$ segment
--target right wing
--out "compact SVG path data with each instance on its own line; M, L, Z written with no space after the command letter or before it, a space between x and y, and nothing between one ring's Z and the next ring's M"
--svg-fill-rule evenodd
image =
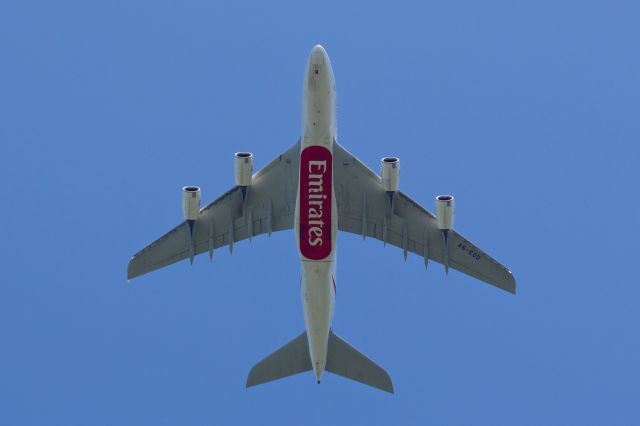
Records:
M514 294L516 287L512 272L453 230L448 232L448 251L444 250L443 238L436 222L436 217L399 190L395 193L393 212L390 206L389 197L382 187L380 177L339 144L334 141L334 186L338 207L338 230L375 238L402 249L406 258L408 251L424 258L426 264L429 259L448 265L453 268Z
M189 224L185 221L133 256L129 262L127 278L130 279L207 251L212 257L214 249L227 245L231 251L234 243L258 235L292 228L299 168L300 141L293 146L254 175L243 203L240 187L234 187L219 198L201 209L192 229Z

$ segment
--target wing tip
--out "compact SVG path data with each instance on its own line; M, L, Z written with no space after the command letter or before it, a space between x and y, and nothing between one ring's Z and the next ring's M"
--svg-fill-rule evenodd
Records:
M516 283L515 278L511 270L507 270L508 276L508 280L504 289L510 293L514 295L516 295Z
M386 377L386 383L382 384L378 389L387 392L391 394L395 394L395 393L392 380L390 376L387 371L381 368L384 373L385 373Z
M504 272L499 276L494 276L493 278L485 277L478 277L480 280L492 285L506 292L516 295L516 282L514 277L511 271L505 268L504 267Z
M249 372L247 376L247 379L245 384L245 388L248 388L256 386L260 384L265 383L264 381L261 381L257 378L256 373L257 368L256 367L261 363L259 362L253 366Z
M128 283L133 279L140 275L139 271L136 271L135 268L134 260L136 259L136 256L132 256L128 262L126 279L127 283Z
M248 376L245 384L245 388L249 388L257 385L259 383L253 383L251 375L251 371Z

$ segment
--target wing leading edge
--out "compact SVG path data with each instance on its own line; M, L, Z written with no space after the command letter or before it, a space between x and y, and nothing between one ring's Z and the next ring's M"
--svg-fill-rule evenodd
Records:
M280 231L292 228L295 208L295 192L297 188L300 141L254 175L250 187L244 200L239 187L234 187L217 199L200 210L198 217L192 227L185 221L133 256L130 260L128 267L127 278L132 279L141 275L208 251L211 258L215 249L226 246L232 251L234 243L262 234Z
M300 146L298 142L254 175L247 197L243 202L240 188L234 187L201 210L192 229L187 222L183 222L132 257L128 266L127 278L131 279L160 268L205 252L212 256L214 250L227 245L232 252L234 243L262 234L292 229L295 209L295 192L297 188ZM392 213L388 197L380 183L380 177L335 141L334 146L334 185L338 209L338 230L374 238L403 249L405 258L409 252L424 258L426 264L429 259L444 264L445 258L441 235L433 215L401 191L396 194ZM454 230L449 231L449 266L464 273L512 293L516 290L515 278L509 270Z
M335 141L334 146L334 185L338 209L338 229L343 231L374 238L402 249L406 258L408 251L424 258L425 266L430 259L445 264L445 252L441 232L437 226L435 216L400 191L396 194L392 210L387 193L382 188L380 177ZM450 267L502 289L515 294L516 286L514 277L509 270L452 229L448 238L448 263Z

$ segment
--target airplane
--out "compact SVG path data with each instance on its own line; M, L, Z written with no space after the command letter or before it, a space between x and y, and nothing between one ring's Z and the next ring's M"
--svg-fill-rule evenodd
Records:
M235 186L214 201L200 209L201 192L198 186L185 186L182 191L183 222L132 257L128 265L128 280L188 258L192 264L196 255L207 253L212 260L214 250L227 245L231 253L235 243L264 234L293 229L300 257L302 277L301 296L305 326L304 332L256 364L249 373L246 384L249 387L312 370L319 384L324 370L393 394L394 388L388 373L333 332L332 323L336 294L336 234L342 231L376 239L402 249L405 261L409 252L422 257L426 267L430 260L443 264L446 273L452 268L511 293L515 294L516 286L512 272L453 230L455 199L450 195L437 195L436 214L432 214L399 190L400 160L394 156L381 158L381 176L376 174L337 142L335 79L329 57L321 44L311 50L306 66L303 87L302 134L298 142L256 173L253 173L253 155L249 152L237 152L234 157Z

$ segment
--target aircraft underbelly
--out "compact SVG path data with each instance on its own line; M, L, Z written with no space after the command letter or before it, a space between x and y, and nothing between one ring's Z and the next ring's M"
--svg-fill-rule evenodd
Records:
M294 228L301 261L302 277L301 295L311 361L318 381L325 368L327 360L327 348L335 298L335 263L337 223L337 211L333 183L333 142L336 137L335 98L333 74L324 49L315 49L310 58L303 87L303 108L300 165Z
M335 261L308 261L302 260L302 287L301 296L312 364L319 380L319 376L325 368L326 363L327 345L330 327L333 314L334 298L333 278L335 273Z

